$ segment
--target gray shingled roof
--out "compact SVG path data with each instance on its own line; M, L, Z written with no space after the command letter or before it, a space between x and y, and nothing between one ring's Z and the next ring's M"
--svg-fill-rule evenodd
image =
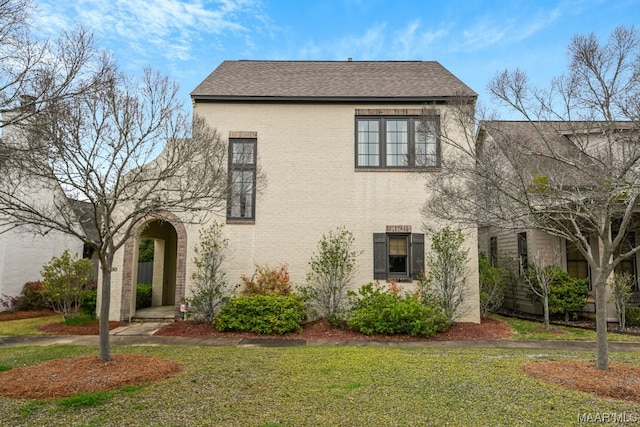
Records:
M203 99L332 99L367 98L371 99L400 98L419 101L444 99L461 95L477 98L477 94L440 64L434 61L242 61L225 61L208 76L190 95L196 100Z

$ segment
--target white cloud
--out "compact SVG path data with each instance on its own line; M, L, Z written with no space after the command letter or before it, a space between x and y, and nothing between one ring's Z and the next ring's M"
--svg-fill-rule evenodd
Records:
M242 22L253 19L260 19L260 7L256 0L223 0L217 1L195 0L119 0L115 1L93 0L82 0L64 5L57 0L41 0L41 6L37 13L37 27L48 34L56 34L60 29L71 27L75 24L81 24L96 34L97 38L112 49L120 49L124 43L128 48L122 51L129 51L139 57L126 59L148 62L150 58L161 57L169 61L187 61L193 59L193 49L203 38L220 38L231 33L235 34L248 32L247 25Z
M386 24L377 24L365 30L364 33L356 35L350 35L340 38L318 43L314 40L307 42L302 48L298 49L298 55L302 58L346 60L348 58L352 58L355 60L365 60L378 59L382 57L390 57L385 46L385 32Z
M421 21L418 19L409 23L406 27L394 32L392 42L394 55L398 59L414 59L418 56L424 55L431 47L433 43L443 38L448 34L448 30L443 28L433 31L423 31Z
M507 18L496 15L485 15L477 19L475 25L471 25L468 29L462 32L463 36L463 40L459 45L458 49L462 51L470 51L486 49L501 43L512 43L525 40L548 28L564 14L562 6L551 10L539 10L534 13L517 13L513 10L508 10L502 14L508 14Z

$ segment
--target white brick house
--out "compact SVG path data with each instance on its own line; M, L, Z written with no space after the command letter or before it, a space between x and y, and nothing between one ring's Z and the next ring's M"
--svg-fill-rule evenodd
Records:
M304 284L309 262L322 235L341 226L353 232L359 252L354 287L378 280L396 279L409 289L423 265L425 250L429 250L430 241L424 225L439 229L446 225L421 215L420 210L426 199L426 190L421 173L438 173L441 157L451 155L436 136L428 136L421 130L426 125L437 130L447 119L448 102L462 96L475 103L476 94L436 61L225 61L191 93L194 113L205 118L229 143L229 174L234 185L226 211L218 217L230 241L232 256L226 269L231 283L240 283L240 275L250 275L257 264L274 266L287 263L293 284ZM198 242L198 227L182 225L177 217L171 224L175 229L174 256L165 257L165 262L174 265L175 283L164 290L172 293L172 303L179 307L180 297L188 296L194 247ZM127 260L133 256L135 244L122 254L123 271L114 284L112 318L126 318L132 316L131 283L135 263ZM471 231L465 236L470 260L468 311L462 321L479 322L476 231ZM257 163L268 181L264 190L256 192L254 179Z
M32 229L24 227L15 227L11 224L4 222L0 219L0 298L8 301L12 298L20 295L26 282L38 281L42 279L41 274L42 267L54 257L60 256L65 250L83 257L84 245L79 239L54 230L38 234ZM4 122L0 135L0 170L2 170L2 156L10 156L13 149L25 143L24 129L10 122L17 116L15 110L1 111ZM47 205L57 198L67 200L61 188L57 187L45 186L43 182L35 180L31 185L22 185L11 191L23 200L30 200ZM11 176L3 173L2 184L12 185ZM0 304L0 312L7 308Z

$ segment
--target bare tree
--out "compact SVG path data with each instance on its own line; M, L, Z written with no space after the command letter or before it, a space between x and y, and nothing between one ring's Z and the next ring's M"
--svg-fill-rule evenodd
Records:
M544 326L547 331L550 327L550 320L549 299L551 292L551 286L556 277L557 268L552 267L556 263L558 258L557 254L553 254L553 259L549 260L548 254L538 252L534 257L533 262L526 266L521 266L521 270L524 272L523 277L524 281L528 286L531 292L541 300L543 307Z
M10 111L10 114L4 114L0 128L21 123L43 108L51 101L66 99L91 90L100 85L104 75L112 69L113 63L109 55L105 52L95 48L92 34L81 28L62 32L56 40L48 40L34 37L31 32L29 11L34 7L31 0L0 0L0 113Z
M77 94L73 97L49 101L46 107L23 123L24 132L14 141L4 141L6 147L4 161L8 177L0 182L0 215L5 226L19 226L43 233L49 230L57 230L77 237L95 249L101 267L100 332L100 359L106 361L111 359L108 327L111 283L114 255L133 234L135 225L152 214L161 219L164 212L176 214L185 222L199 222L209 213L225 207L227 197L226 142L199 117L192 119L177 96L178 86L162 75L146 70L141 80L114 72L91 92ZM49 195L45 197L35 197L33 193ZM69 197L79 202L69 203ZM81 222L92 227L81 227Z
M443 144L456 146L459 156L443 157L442 173L428 176L434 195L425 206L425 212L458 221L479 222L481 226L541 230L575 244L590 266L595 294L597 333L597 368L608 369L606 302L607 282L620 261L636 255L640 247L628 238L628 232L636 225L640 188L640 37L634 28L621 27L614 30L607 42L600 42L595 35L575 35L568 47L570 64L566 75L554 79L546 90L533 87L521 70L501 72L487 85L493 96L523 117L524 121L514 122L483 120L478 125L477 139L469 130L466 134L448 135L445 128L442 133ZM454 108L447 120L469 122L474 117L462 103L459 109Z

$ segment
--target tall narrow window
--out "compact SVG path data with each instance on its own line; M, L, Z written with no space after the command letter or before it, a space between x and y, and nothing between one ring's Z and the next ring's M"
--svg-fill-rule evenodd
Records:
M567 272L571 277L582 279L583 278L590 278L589 266L587 261L579 250L575 242L566 241L566 250ZM589 280L589 287L591 291L591 283Z
M525 270L528 266L528 259L527 236L527 232L518 233L517 239L518 247L518 256L519 260L520 268L519 267L520 274L523 274Z
M229 183L230 185L227 208L227 219L232 220L252 220L255 218L256 170L256 150L257 140L253 138L229 138Z
M638 288L637 269L636 255L621 261L614 270L615 272L620 274L627 273L633 278L632 290L637 292ZM625 235L620 245L616 251L615 256L618 257L636 247L636 243L635 232L629 230Z
M408 166L408 145L409 141L408 134L408 124L407 120L386 120L386 166Z
M358 120L357 125L357 138L358 166L379 166L379 124L380 124L378 120Z
M435 121L419 120L414 121L415 131L415 167L434 167L438 166L438 149Z
M490 239L489 257L489 261L492 266L497 266L498 262L498 247L497 236L491 236Z

